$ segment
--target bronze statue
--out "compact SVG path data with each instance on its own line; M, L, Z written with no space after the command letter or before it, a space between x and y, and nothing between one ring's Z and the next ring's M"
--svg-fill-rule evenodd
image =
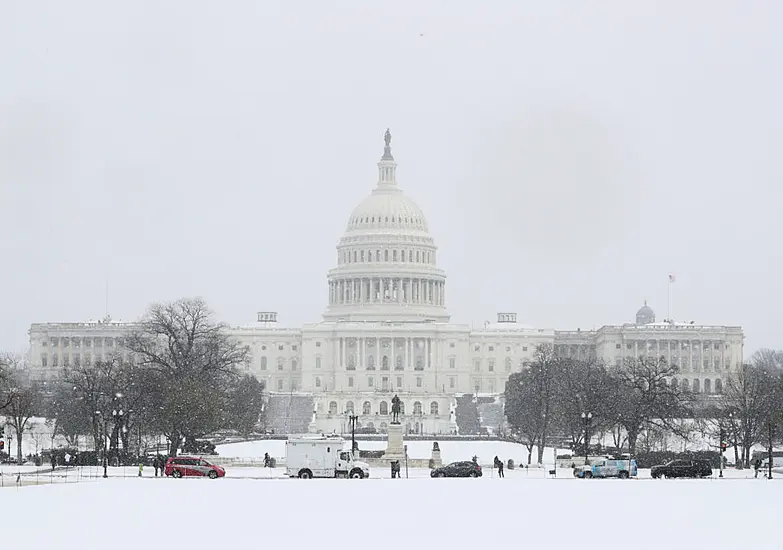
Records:
M401 401L396 393L391 402L392 404L392 415L393 417L391 423L394 424L400 424L399 417L400 412L401 408ZM388 134L388 129L387 132Z
M391 139L391 135L389 130L388 127L384 135L385 145L387 148L390 147Z

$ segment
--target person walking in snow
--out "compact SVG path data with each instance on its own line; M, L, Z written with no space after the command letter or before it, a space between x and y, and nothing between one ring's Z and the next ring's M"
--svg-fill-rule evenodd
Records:
M503 462L502 459L501 461L497 455L494 459L494 462L495 466L498 470L498 474L499 478L503 478L504 476L503 468L504 468Z

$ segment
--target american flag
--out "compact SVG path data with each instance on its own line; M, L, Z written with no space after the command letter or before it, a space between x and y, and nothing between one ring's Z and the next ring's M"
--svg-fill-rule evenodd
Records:
M669 276L669 281L670 283L674 283L675 281L676 280L674 275L670 273Z

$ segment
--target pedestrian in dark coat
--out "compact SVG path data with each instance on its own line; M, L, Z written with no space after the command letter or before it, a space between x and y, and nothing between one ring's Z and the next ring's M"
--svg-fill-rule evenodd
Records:
M504 477L503 468L503 461L499 459L497 455L494 459L494 464L495 466L498 470L498 474L499 478L503 478Z
M157 476L158 478L158 472L160 468L160 460L158 456L156 456L153 461L154 474L156 478Z

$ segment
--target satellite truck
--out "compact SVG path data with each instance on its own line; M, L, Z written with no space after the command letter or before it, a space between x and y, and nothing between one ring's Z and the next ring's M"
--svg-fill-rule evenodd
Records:
M344 448L346 442L340 436L328 435L315 435L313 436L289 437L286 443L286 475L293 478L297 477L302 479L321 478L336 478L340 477L358 479L370 477L369 466L366 462L355 461L352 453Z

